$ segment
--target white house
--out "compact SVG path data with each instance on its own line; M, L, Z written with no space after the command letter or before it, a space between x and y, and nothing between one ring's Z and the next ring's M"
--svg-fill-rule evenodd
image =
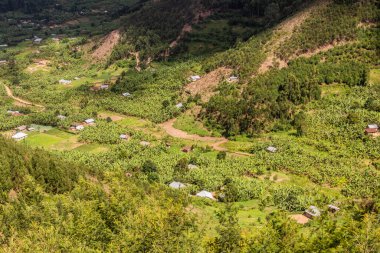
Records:
M101 85L100 88L101 90L105 90L109 89L109 85L105 84Z
M28 135L22 132L20 132L16 133L16 134L12 136L12 140L13 139L17 141L23 140L23 139L27 138Z
M1 43L0 48L5 48L9 46L6 44L2 44Z
M320 210L316 207L314 206L310 206L309 209L305 210L304 215L305 216L311 219L315 217L319 217L321 214Z
M40 44L41 43L43 39L38 37L35 37L34 41L33 39L33 43L38 44Z
M70 80L61 79L60 81L59 79L59 84L67 85L72 83L72 81Z
M122 94L124 97L131 97L131 94L127 92L126 92Z
M208 198L214 200L215 200L215 199L212 194L212 193L204 190L196 194L196 196L204 198Z
M62 115L58 115L57 118L61 120L65 120L66 118L66 116Z
M230 76L228 79L229 82L236 82L240 79L236 76Z
M366 127L369 129L378 129L379 128L377 124L370 124Z
M124 140L128 140L129 138L129 136L125 134L121 134L120 137L120 139Z
M268 152L275 153L277 152L277 148L276 148L272 146L271 146L266 149Z
M183 108L183 104L182 103L178 103L176 106L176 108L180 109Z
M0 65L8 64L7 63L7 61L5 60L0 60Z
M84 129L84 126L83 125L79 125L74 128L79 131L80 131Z
M90 119L86 119L85 122L85 123L90 124L94 124L95 122L95 120L91 118Z
M190 79L193 83L194 82L199 80L202 78L198 75L193 75L195 76L191 76Z
M169 184L169 188L170 187L174 189L179 189L184 188L187 186L180 182L173 181L173 182Z

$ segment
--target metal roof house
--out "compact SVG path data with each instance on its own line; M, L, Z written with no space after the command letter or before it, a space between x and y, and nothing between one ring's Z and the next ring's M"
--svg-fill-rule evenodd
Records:
M270 146L266 149L268 152L275 153L277 152L277 148L273 147L274 146Z
M193 83L194 82L199 80L202 78L198 75L193 75L195 76L191 76L190 79Z
M84 122L88 124L92 124L95 123L95 120L91 118L90 119L86 119Z
M186 185L182 184L184 183L174 181L168 185L170 186L168 187L175 189L181 189L186 187Z
M23 140L23 139L27 138L28 135L24 133L20 132L16 133L16 134L12 136L12 140L13 139L17 141Z
M311 218L319 217L321 214L320 210L318 208L314 206L310 206L306 211L305 209L304 216L306 216L308 218L313 219Z
M204 190L196 194L197 197L208 198L214 200L215 200L215 199L212 193Z

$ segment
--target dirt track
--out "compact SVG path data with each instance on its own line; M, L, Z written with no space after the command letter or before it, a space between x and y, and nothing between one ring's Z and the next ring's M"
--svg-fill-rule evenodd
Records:
M22 104L29 106L34 106L38 107L42 109L45 109L45 107L41 105L32 103L32 102L22 99L18 97L14 96L12 91L8 86L4 84L5 89L8 97L9 97Z
M174 128L174 124L176 120L177 119L173 119L159 125L164 129L167 134L171 136L176 138L194 141L197 141L208 142L209 144L214 150L219 151L224 151L232 154L236 156L252 156L252 154L240 152L230 152L225 148L221 146L229 141L227 139L223 137L211 137L207 136L203 137L195 134L189 134L181 130Z

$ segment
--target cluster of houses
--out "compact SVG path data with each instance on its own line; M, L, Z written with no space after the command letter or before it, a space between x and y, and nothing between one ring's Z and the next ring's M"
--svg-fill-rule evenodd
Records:
M84 122L80 123L73 123L70 128L70 130L75 131L80 131L85 130L83 129L87 126L91 126L95 125L95 120L91 118L90 119L86 119Z
M12 140L13 139L17 141L20 141L26 139L28 136L29 135L24 132L28 131L30 132L35 131L35 128L26 126L27 125L23 125L16 128L15 127L16 133L12 136Z
M201 198L208 198L206 199L216 200L213 193L205 190L203 190L199 192L194 195ZM171 188L179 190L180 189L186 188L186 185L180 182L174 181L170 183L169 186Z
M321 216L321 211L315 206L310 206L309 208L304 211L303 215L308 218L311 219L316 218L320 216ZM339 207L335 206L330 204L329 206L328 204L328 211L332 212L330 213L335 213L339 211L340 209Z
M369 124L365 130L365 134L366 134L373 137L379 137L380 135L379 126L376 124Z

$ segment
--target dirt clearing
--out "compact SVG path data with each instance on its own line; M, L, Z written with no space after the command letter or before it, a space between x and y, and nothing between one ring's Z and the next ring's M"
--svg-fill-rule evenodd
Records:
M114 30L116 31L113 31L105 37L103 39L99 47L92 53L92 57L93 57L96 59L104 59L110 56L114 47L118 44L121 38L121 34L119 30Z

